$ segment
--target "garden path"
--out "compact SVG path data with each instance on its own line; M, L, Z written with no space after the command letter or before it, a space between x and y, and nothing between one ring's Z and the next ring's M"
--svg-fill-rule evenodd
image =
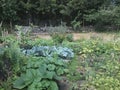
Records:
M115 34L110 33L112 34L104 33L98 33L94 32L91 32L87 33L71 33L73 34L73 38L74 40L85 39L96 38L100 38L106 41L109 41L114 39ZM49 34L47 33L38 33L40 34L35 34L37 37L45 39L50 39L51 38Z

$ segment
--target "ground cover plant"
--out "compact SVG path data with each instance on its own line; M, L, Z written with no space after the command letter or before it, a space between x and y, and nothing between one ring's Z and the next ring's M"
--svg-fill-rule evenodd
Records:
M78 54L78 61L72 61L72 64L70 65L70 69L73 71L68 76L68 78L75 83L73 83L73 88L75 88L75 90L110 90L108 89L115 90L119 90L120 88L120 79L119 75L120 71L120 48L118 44L120 41L104 42L102 40L96 39L86 40L82 41L73 45L73 43L72 42L71 47L74 47L74 51ZM71 67L71 65L72 65L74 66ZM79 82L76 82L77 81Z

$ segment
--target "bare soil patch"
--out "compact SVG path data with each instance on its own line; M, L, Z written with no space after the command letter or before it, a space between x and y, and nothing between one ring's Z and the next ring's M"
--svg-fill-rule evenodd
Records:
M100 33L92 32L88 32L90 33L71 33L73 34L73 38L74 40L85 39L96 38L100 38L106 41L108 41L113 40L115 35L114 34ZM47 39L51 39L51 36L47 33L41 33L37 34L35 33L33 34L40 38Z

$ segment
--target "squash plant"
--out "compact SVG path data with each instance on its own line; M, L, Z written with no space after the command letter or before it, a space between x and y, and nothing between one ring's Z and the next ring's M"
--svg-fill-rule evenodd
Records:
M14 80L13 86L14 88L22 90L24 89L27 90L58 90L58 87L56 82L62 78L59 76L63 75L68 72L68 68L67 70L66 65L62 60L59 60L56 56L55 58L49 57L50 58L46 57L30 57L28 61L26 63L22 68L22 71L20 77L17 78L15 82Z

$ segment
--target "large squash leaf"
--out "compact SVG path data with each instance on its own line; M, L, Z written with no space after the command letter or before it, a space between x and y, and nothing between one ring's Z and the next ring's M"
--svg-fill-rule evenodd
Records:
M59 90L56 82L52 81L49 83L51 83L49 88L47 89L50 90Z
M18 89L22 89L26 87L27 86L32 83L33 79L26 78L28 77L25 75L23 75L17 79L13 84L13 87Z

